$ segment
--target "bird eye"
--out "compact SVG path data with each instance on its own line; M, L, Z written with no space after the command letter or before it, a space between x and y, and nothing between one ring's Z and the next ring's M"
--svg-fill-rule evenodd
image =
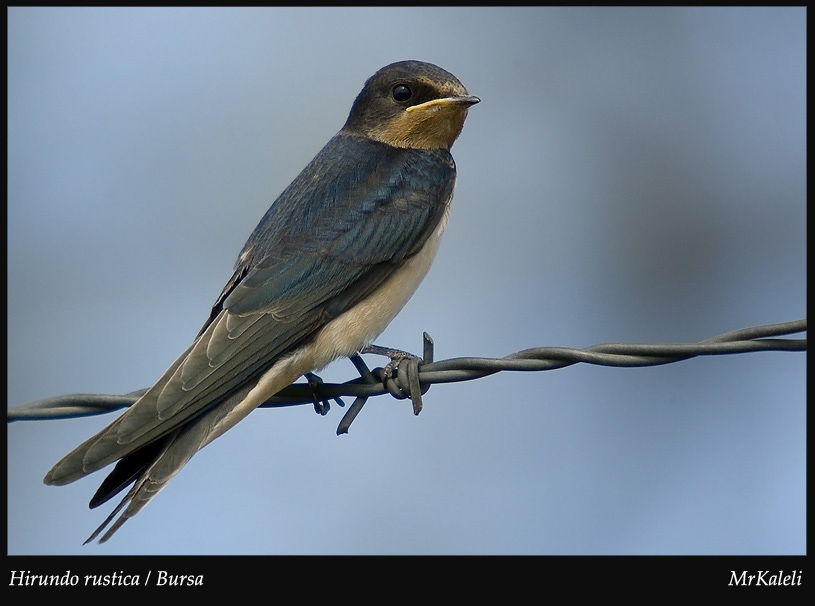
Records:
M392 95L394 99L398 102L403 102L408 100L412 96L412 92L410 88L403 84L397 84L392 91Z

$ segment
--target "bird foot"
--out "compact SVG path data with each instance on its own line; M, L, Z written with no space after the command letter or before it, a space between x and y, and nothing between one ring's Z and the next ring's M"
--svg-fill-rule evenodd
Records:
M363 354L373 354L388 357L391 361L383 368L383 376L385 381L393 377L395 372L398 368L400 363L407 359L422 361L421 357L415 355L405 351L396 349L383 347L371 344L364 347L360 352Z
M423 406L422 399L422 391L418 375L418 369L421 364L431 364L433 360L433 340L425 331L423 335L424 345L424 355L420 357L401 350L373 345L367 345L359 353L369 353L389 357L390 361L382 371L381 375L383 385L387 391L397 398L405 398L405 390L397 386L393 379L396 371L402 362L406 362L407 396L412 400L414 414L418 415L421 411Z
M324 416L329 412L330 408L329 398L320 399L317 394L318 386L324 383L322 379L318 375L309 372L304 375L312 391L312 397L314 409L317 414ZM338 397L332 399L342 407L344 406L344 402Z

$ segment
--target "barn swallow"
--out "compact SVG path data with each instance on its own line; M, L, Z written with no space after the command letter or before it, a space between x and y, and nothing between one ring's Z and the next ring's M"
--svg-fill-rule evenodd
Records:
M132 484L122 501L86 542L92 541L120 514L99 541L104 543L128 519L136 515L200 449L231 428L261 404L304 374L319 370L337 358L353 356L370 345L409 300L430 267L448 217L457 172L450 150L461 131L469 108L478 102L454 75L430 63L405 61L386 66L369 78L353 104L347 122L272 204L241 250L234 271L193 343L140 399L121 416L60 460L44 477L45 484L62 486L117 462L89 503L91 508L98 507Z

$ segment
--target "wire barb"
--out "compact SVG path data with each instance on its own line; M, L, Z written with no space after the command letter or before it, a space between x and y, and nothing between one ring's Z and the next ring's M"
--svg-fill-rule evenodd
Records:
M503 371L541 371L562 368L581 362L596 365L616 367L640 367L661 365L701 356L722 355L763 351L807 351L807 339L777 338L781 336L807 331L807 319L777 324L756 326L728 332L696 343L653 344L619 343L602 344L582 349L559 347L542 347L523 350L501 358L462 357L434 362L433 340L427 333L423 333L423 357L410 356L401 360L389 377L384 368L376 368L372 372L358 354L350 358L360 376L345 383L338 384L324 383L315 374L307 378L309 383L297 383L289 386L260 406L268 408L309 404L324 415L328 411L328 401L333 400L343 406L340 396L352 396L356 399L343 417L337 429L338 436L346 432L370 397L389 393L396 399L411 398L414 414L418 414L423 407L422 395L434 384L473 380ZM132 405L147 389L120 396L92 394L69 395L42 400L7 411L7 421L64 419L103 414Z
M362 409L368 398L364 396L358 396L341 420L336 431L337 436L347 434L351 424ZM373 375L359 354L355 354L350 359L360 374L362 380L368 384L376 384L377 380Z

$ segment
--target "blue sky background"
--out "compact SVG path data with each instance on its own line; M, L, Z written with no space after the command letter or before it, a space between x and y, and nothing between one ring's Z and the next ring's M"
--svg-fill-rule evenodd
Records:
M8 406L68 393L125 393L151 384L192 340L229 275L239 249L271 202L341 126L365 79L387 63L408 58L434 62L455 74L483 103L473 108L454 152L460 174L451 219L434 267L414 298L378 342L418 352L423 330L435 337L437 357L498 356L542 345L582 347L604 342L691 342L746 326L806 317L806 13L804 8L710 9L486 8L464 9L107 9L11 8L8 19ZM259 411L197 455L164 491L105 546L81 546L111 508L87 509L102 473L58 489L40 482L53 463L114 416L8 425L8 552L14 554L799 554L805 552L805 353L758 353L698 359L646 370L578 366L546 373L503 373L473 382L433 386L416 418L408 401L372 399L345 437L334 436L341 410L319 418L310 407ZM344 381L355 375L350 362L340 360L321 374L326 381Z

